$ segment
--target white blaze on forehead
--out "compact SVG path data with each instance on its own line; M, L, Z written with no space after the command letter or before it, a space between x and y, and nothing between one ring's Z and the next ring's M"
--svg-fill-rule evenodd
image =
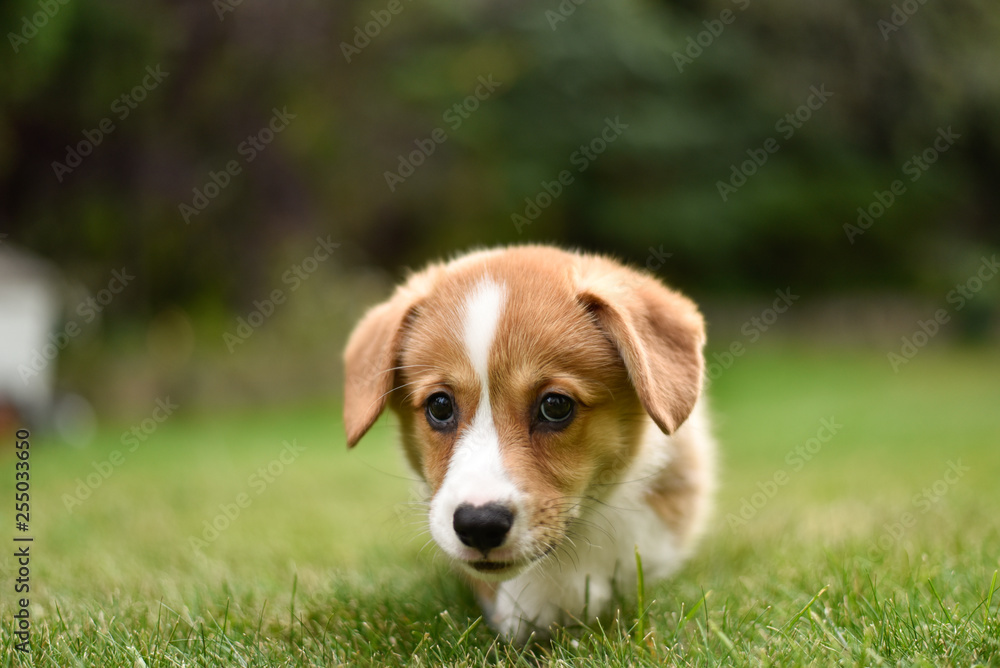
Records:
M467 354L481 382L483 392L488 392L488 366L489 352L494 339L497 326L504 303L505 289L489 278L483 278L475 287L465 302L463 326L464 340Z

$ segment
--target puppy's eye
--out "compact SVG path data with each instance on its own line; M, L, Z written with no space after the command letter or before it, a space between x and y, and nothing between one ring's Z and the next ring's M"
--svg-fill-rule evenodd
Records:
M565 395L556 393L549 393L544 395L540 403L539 410L539 419L546 422L553 423L560 423L566 421L572 415L574 406L574 401Z
M454 408L452 400L450 396L443 392L439 392L430 396L426 402L426 413L429 424L436 429L445 429L449 427L454 415Z

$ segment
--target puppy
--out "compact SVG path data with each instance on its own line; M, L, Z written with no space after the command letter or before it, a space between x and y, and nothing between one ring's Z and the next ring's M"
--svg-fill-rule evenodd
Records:
M489 624L509 639L523 643L533 633L544 637L552 625L589 620L609 611L616 593L635 592L637 549L647 582L672 574L690 552L706 518L712 493L714 449L701 396L705 334L703 320L694 303L650 277L607 258L541 246L523 246L474 252L414 274L385 302L371 309L357 325L346 346L344 420L349 448L355 446L388 404L398 417L405 456L430 490L429 525L434 541L472 581Z

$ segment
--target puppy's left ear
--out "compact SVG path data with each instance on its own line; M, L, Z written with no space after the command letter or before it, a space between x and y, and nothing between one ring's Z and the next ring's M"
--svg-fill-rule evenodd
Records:
M639 398L647 412L664 433L670 434L680 427L690 414L701 392L704 363L702 351L706 338L703 318L694 303L682 295L668 289L654 278L610 263L602 258L588 258L580 281L578 299L595 318L608 339L617 347Z
M413 292L405 287L399 289L389 300L370 309L355 328L350 337L344 353L344 424L349 448L354 446L375 422L385 407L388 396L394 386L396 375L394 370L399 356L405 329L416 311L417 299Z

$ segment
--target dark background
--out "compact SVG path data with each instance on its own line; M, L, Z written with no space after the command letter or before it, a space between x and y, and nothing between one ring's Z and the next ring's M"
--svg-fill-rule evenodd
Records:
M141 413L165 393L204 408L337 396L343 339L364 308L385 296L406 269L471 246L540 241L612 253L660 276L707 305L712 345L726 350L747 314L761 313L786 286L803 297L780 329L830 345L840 340L881 346L888 353L1000 247L997 182L1000 160L1000 6L986 0L774 2L748 1L423 2L128 2L121 1L4 2L0 15L0 218L3 246L37 255L56 267L60 326L80 317L80 303L107 287L113 270L126 269L136 276L61 353L57 385L85 396L102 413ZM940 341L996 341L998 283L988 283L952 321ZM403 182L390 189L385 176L438 129L447 137ZM245 341L229 346L226 338L278 288L287 299ZM293 290L286 274L313 253L319 236L341 245ZM515 220L563 169L573 180L520 231ZM581 171L574 152L600 135L609 118L628 127ZM773 138L776 149L724 200L718 186ZM948 130L959 137L924 172L906 165ZM877 214L897 179L905 188L861 236L849 234L861 207ZM269 143L251 151L244 142L269 126L276 109L288 122ZM181 208L212 192L212 177L225 184L187 222ZM814 89L833 93L826 102L805 108ZM788 137L786 114L807 118ZM488 95L479 78L497 82ZM239 173L220 176L234 160Z

